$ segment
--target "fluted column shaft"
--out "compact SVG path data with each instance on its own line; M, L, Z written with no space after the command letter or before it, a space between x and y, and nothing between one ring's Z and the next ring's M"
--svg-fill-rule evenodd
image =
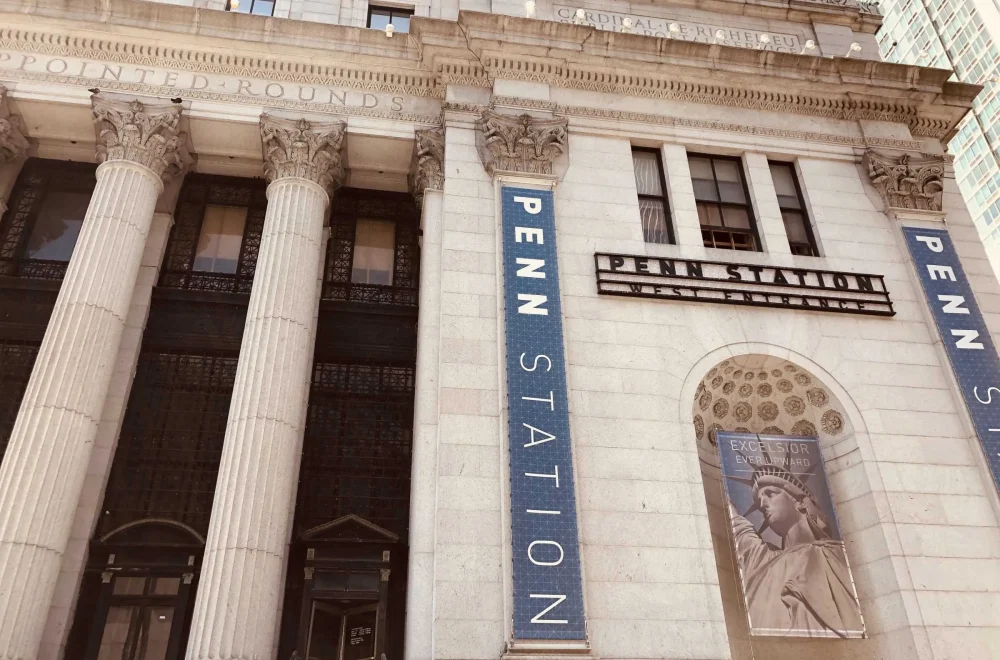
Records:
M322 266L321 244L327 196L320 186L303 178L284 178L269 184L267 211L233 393L188 652L188 658L269 659L283 582L284 554L288 539L289 511L294 503L303 431L303 409L307 402L311 371L310 356L319 276Z
M159 176L149 168L131 161L107 161L97 169L97 183L17 417L0 472L0 658L31 660L36 655L86 471L119 346L132 293L158 195L163 187Z
M189 660L265 660L272 657L277 617L283 591L285 560L297 483L309 386L319 284L323 265L323 229L330 189L339 172L343 124L315 126L306 121L292 122L264 116L261 124L268 188L268 204L236 376L187 653Z

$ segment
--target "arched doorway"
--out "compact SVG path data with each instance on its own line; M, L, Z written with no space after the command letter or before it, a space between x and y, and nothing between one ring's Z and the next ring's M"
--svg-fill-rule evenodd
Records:
M860 461L857 441L850 417L829 386L808 370L785 359L769 355L747 354L725 359L709 369L700 382L694 395L692 415L729 640L733 660L764 658L771 660L798 660L809 656L833 660L872 656L873 646L871 639L800 639L785 637L750 637L746 613L739 584L722 480L715 431L728 431L771 435L818 436L836 507L844 509L846 492L837 479L843 469ZM848 554L865 615L865 596L871 593L866 572L852 552L848 541ZM852 531L860 531L853 517L839 516L845 537Z

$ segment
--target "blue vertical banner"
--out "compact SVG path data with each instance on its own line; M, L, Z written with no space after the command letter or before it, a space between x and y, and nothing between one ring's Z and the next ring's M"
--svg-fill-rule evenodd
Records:
M1000 359L947 230L904 227L903 231L928 303L932 312L955 376L987 460L995 486L1000 490Z
M558 272L552 192L502 186L502 216L507 388L509 412L508 427L513 558L514 638L528 640L585 640L579 547Z

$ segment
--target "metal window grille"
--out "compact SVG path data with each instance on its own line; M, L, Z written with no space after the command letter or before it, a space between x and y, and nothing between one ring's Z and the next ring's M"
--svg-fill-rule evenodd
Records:
M342 189L335 194L332 206L332 234L328 244L322 296L323 300L413 306L417 306L419 266L419 213L411 197L407 194L351 189ZM392 286L356 283L351 281L356 227L358 219L388 220L395 222L395 253Z
M82 193L91 194L96 184L95 164L32 158L25 163L16 182L9 201L9 208L0 220L0 275L61 281L64 276L69 262L27 258L28 242L47 196L59 192Z
M414 382L414 365L377 361L360 362L344 361L316 362L314 366L304 441L296 515L296 534L347 514L355 514L404 537L408 528Z
M0 460L4 455L33 366L39 347L38 343L5 342L0 340Z
M262 180L197 174L190 174L185 179L177 205L177 209L160 276L159 286L167 288L242 294L250 294L258 255L266 210L266 182ZM248 208L247 217L236 272L231 274L195 271L193 267L207 205L234 206Z
M745 176L740 158L688 153L693 171L696 163L711 170L711 174L704 178L696 177L692 171L697 207L700 219L704 246L709 247L745 251L760 251L760 243ZM723 167L736 172L737 182L720 178L718 170ZM744 219L747 226L741 226L734 218Z
M643 235L646 243L673 243L674 239L667 201L667 188L660 150L632 147L633 162Z
M772 177L776 174L782 174L786 180L790 179L794 187L794 191L788 190L785 195L779 191L777 196L792 254L803 256L819 256L818 248L808 215L800 184L793 163L769 161Z
M104 534L127 523L150 518L171 520L188 525L204 535L208 528L237 364L237 357L171 352L144 352L140 356L106 492L99 534Z

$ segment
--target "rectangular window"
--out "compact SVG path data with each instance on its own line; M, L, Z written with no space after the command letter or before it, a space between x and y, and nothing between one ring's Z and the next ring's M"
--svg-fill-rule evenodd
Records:
M193 266L194 271L232 274L236 273L248 211L247 207L242 207L215 205L206 205Z
M674 242L668 213L665 177L659 150L633 147L632 152L634 171L644 240L649 243L661 243L665 244Z
M414 12L412 8L406 9L395 7L382 7L369 5L368 17L367 24L369 28L384 30L386 26L391 24L396 32L400 32L404 33L408 32L410 19Z
M239 13L268 16L272 16L274 11L275 0L228 0L226 10Z
M392 285L395 250L395 222L382 220L358 219L356 229L351 282L356 283L382 285Z
M701 226L704 245L710 247L747 251L759 251L760 247L740 158L694 154L689 154L689 162L697 208Z
M781 212L790 248L793 254L804 256L820 256L806 211L804 202L793 164L769 161L769 165Z

